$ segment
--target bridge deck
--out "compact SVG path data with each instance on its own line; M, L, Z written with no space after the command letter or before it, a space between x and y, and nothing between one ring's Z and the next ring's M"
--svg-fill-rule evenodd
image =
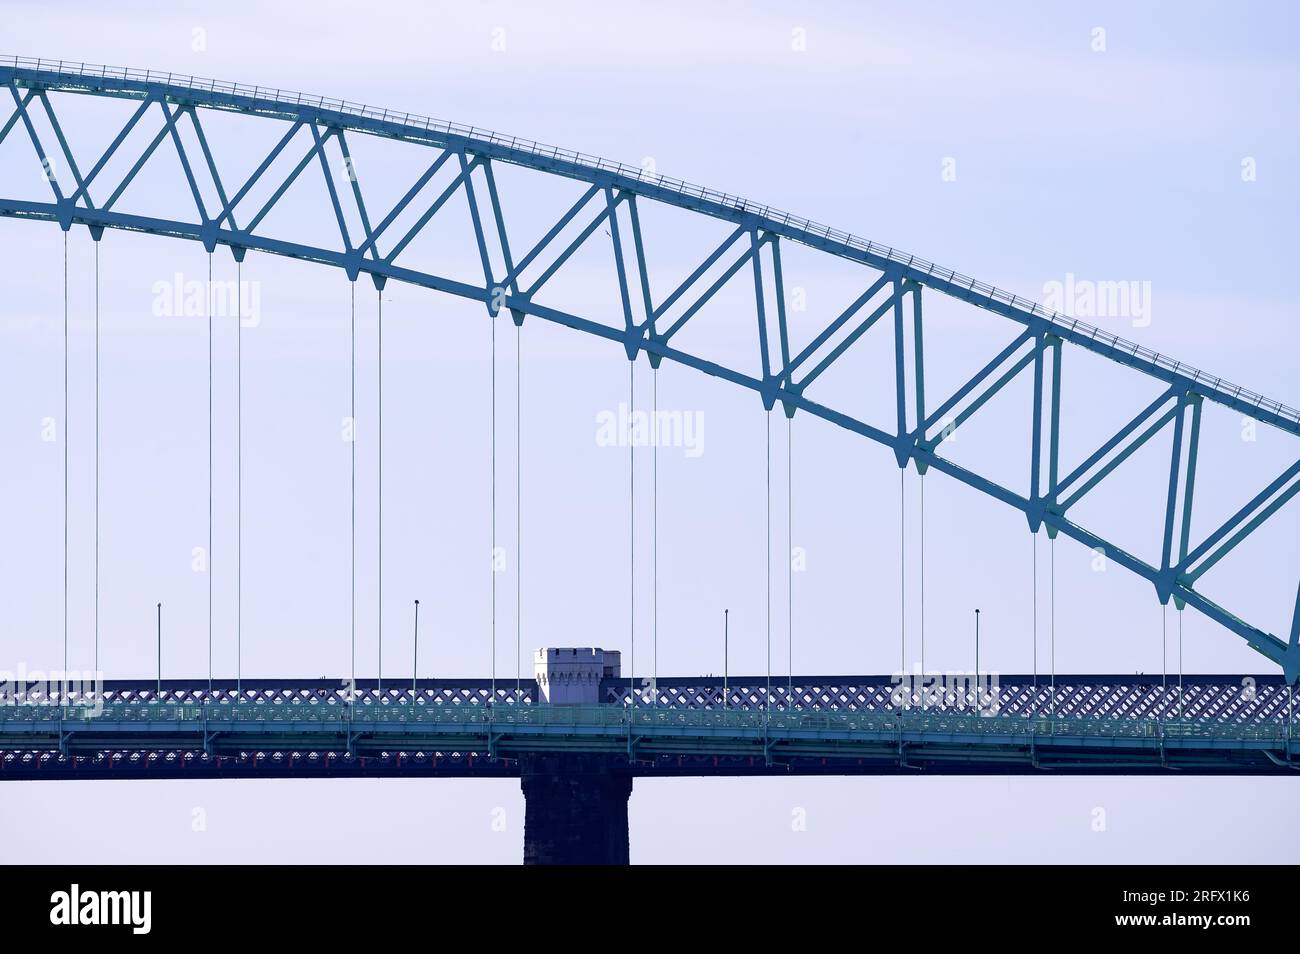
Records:
M787 686L765 707L766 679L729 679L725 707L721 687L704 679L663 681L630 706L627 681L607 680L601 689L608 704L588 706L536 705L536 684L499 681L494 705L490 681L422 681L414 687L362 685L352 694L335 682L216 684L209 693L206 681L107 684L99 697L56 706L34 697L0 708L0 778L342 775L516 775L518 757L534 751L567 751L624 755L638 775L788 773L870 774L922 770L953 773L1129 773L1170 771L1248 774L1300 769L1293 742L1294 712L1286 688L1277 677L1192 677L1185 679L1180 707L1176 685L1163 685L1159 677L1074 676L1057 680L1054 697L1025 677L1003 677L977 701L961 695L900 695L887 676L800 680L793 688L794 705L786 706Z

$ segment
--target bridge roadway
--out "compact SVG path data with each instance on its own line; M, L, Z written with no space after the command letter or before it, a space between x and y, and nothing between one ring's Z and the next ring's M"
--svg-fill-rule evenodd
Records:
M0 779L403 776L520 777L540 752L610 758L632 776L943 773L947 774L1094 773L1128 774L1178 771L1203 774L1284 774L1298 768L1293 698L1279 676L1185 676L1180 700L1177 676L1057 676L1054 695L1049 676L999 676L993 693L986 673L979 713L972 692L921 695L898 690L889 676L800 677L792 685L774 678L767 708L765 677L729 678L725 707L721 679L660 679L655 692L643 685L633 707L627 678L601 683L602 705L540 705L534 680L488 680L419 680L413 694L410 683L362 681L351 696L342 680L265 680L245 682L182 680L105 682L97 706L75 696L63 707L34 693L0 707Z
M89 696L51 700L11 683L0 711L0 779L371 777L518 777L525 802L524 859L525 864L627 864L630 859L628 803L636 776L961 773L970 774L1291 774L1300 764L1293 742L1294 698L1280 677L1192 676L1179 683L1159 676L986 677L978 681L960 675L925 693L886 677L805 677L783 683L760 678L662 680L652 687L617 678L583 685L584 704L545 704L536 681L432 680L359 684L354 690L339 681L169 682L109 682Z

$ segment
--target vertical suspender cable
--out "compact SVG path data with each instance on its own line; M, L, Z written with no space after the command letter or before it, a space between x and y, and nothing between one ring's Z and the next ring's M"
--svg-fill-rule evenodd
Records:
M212 558L213 538L213 308L212 253L208 252L207 313L208 402L208 523L207 554L208 600L207 610L208 618L208 697L210 701L213 678L213 580L214 570Z
M496 533L496 353L496 316L489 313L490 331L490 387L491 391L490 410L490 500L491 558L490 562L492 575L491 584L490 638L491 642L491 688L489 700L489 707L496 702L496 666L497 662L496 643L497 540Z
M99 665L99 606L100 600L99 577L100 553L99 537L100 523L99 497L100 491L100 330L99 299L99 241L94 241L95 261L94 362L95 415L94 462L94 612L93 620L94 636L94 671L98 679Z
M516 324L516 514L516 686L515 703L520 702L522 686L522 502L522 479L521 422L522 406L521 393L522 339L521 335L522 325Z
M377 688L382 699L382 629L383 607L383 407L383 360L382 337L382 289L377 289L377 611L378 647Z
M765 411L766 440L766 503L765 507L766 533L766 658L767 670L764 709L770 708L771 692L771 579L772 572L771 561L772 542L771 537L771 410Z
M630 538L629 613L630 641L629 679L629 692L631 705L636 706L635 673L635 447L636 443L635 422L635 358L629 362L629 521Z
M653 429L652 454L652 654L653 658L652 693L652 705L657 704L658 698L658 622L657 613L658 581L657 574L658 562L657 539L658 524L657 515L658 450L659 441L657 386L658 368L652 367L652 425Z
M790 551L787 555L787 610L788 632L787 638L788 658L787 662L788 678L786 708L791 709L793 705L793 532L793 416L787 416L787 543Z
M906 581L905 556L905 469L900 468L900 613L900 676L906 672L905 625L905 585Z
M1051 699L1050 709L1052 718L1055 719L1056 713L1055 666L1055 620L1056 616L1055 587L1055 539L1049 541L1050 608L1049 627L1050 631Z
M350 340L350 449L351 464L350 483L351 518L350 580L351 650L351 690L355 695L356 685L356 445L357 435L356 408L356 345L355 322L355 279L350 283L351 295Z
M1179 679L1178 688L1179 707L1178 714L1180 722L1183 717L1184 704L1183 699L1183 611L1180 607L1178 611L1178 631L1179 645L1178 660L1179 670L1178 675Z
M69 579L68 516L68 444L69 440L68 415L68 365L69 343L68 290L68 232L64 230L63 237L63 421L63 578L63 668L65 684L68 667L68 617Z
M235 293L236 311L236 468L237 472L236 489L236 581L237 693L242 690L242 262L236 261L237 276Z
M924 473L919 476L919 551L920 563L919 567L920 619L920 661L922 688L922 702L924 706L925 654L925 516Z
M1165 706L1167 701L1167 603L1161 603L1162 670L1162 687L1159 717L1163 722Z
M1037 616L1038 577L1037 548L1038 534L1036 530L1031 535L1032 545L1032 590L1031 605L1032 609L1031 632L1033 644L1032 651L1032 668L1033 682L1031 715L1036 715L1038 702L1037 687L1037 661L1038 655L1037 630L1038 614Z

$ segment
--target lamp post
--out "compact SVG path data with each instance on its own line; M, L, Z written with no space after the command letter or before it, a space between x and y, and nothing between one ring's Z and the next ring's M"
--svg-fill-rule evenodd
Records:
M413 658L412 697L412 706L415 707L418 672L418 626L419 610L420 600L414 599L414 625Z
M729 691L728 686L729 640L729 609L724 609L724 688L722 705L725 710L728 706Z

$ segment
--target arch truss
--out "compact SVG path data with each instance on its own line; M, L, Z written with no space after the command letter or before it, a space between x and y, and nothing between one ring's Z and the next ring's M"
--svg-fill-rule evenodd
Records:
M475 128L320 97L156 72L11 58L0 62L10 112L0 126L0 145L11 134L26 138L46 171L51 195L39 200L8 198L0 186L0 215L86 226L97 241L107 227L227 246L239 260L251 249L340 267L352 281L367 273L380 289L390 278L480 302L493 318L505 309L517 324L529 315L620 343L631 361L644 351L653 367L670 360L755 391L770 412L779 401L788 416L804 411L892 449L899 466L942 472L1024 513L1031 530L1065 535L1106 555L1153 585L1160 601L1193 606L1283 668L1289 682L1300 676L1300 585L1289 631L1278 635L1253 625L1198 591L1197 580L1300 493L1300 459L1202 540L1191 535L1203 405L1208 401L1300 437L1300 412L1011 294L904 253L743 199L605 160ZM1161 382L1161 393L1073 470L1062 473L1060 396L1064 345L1084 349ZM1159 559L1140 558L1071 519L1071 512L1103 479L1141 447L1168 430L1172 435ZM1025 373L1033 378L1029 492L1014 491L939 454L949 435L1009 383ZM1013 341L954 392L935 401L925 388L922 304L926 292L950 296L1020 325ZM878 322L894 325L895 427L882 429L806 396L807 389ZM862 265L861 295L799 350L792 346L787 324L781 250L793 242ZM731 232L664 298L652 295L639 203L660 202L727 224ZM753 324L759 374L744 372L678 348L676 337L731 280L752 283ZM533 246L512 245L494 170L503 162L586 184L584 193ZM608 236L621 303L622 327L543 305L537 296L580 247ZM394 205L380 209L367 204L364 177L354 173L348 137L361 133L428 147L428 164ZM410 266L403 256L414 239L452 202L468 204L471 242L482 265L482 281L467 282ZM282 123L284 132L252 173L234 180L215 159L204 120L218 110ZM79 94L135 101L134 110L104 152L77 157L60 123L53 94ZM158 150L173 150L194 203L165 218L120 212L117 201ZM295 181L314 181L339 230L334 247L291 242L266 229L266 219ZM156 130L123 173L109 178L104 172L137 128ZM431 200L420 197L444 168L455 175ZM298 157L287 173L269 174L278 159ZM341 155L350 174L339 176L326 151ZM251 203L250 194L269 185L269 199ZM302 176L314 164L322 174Z

